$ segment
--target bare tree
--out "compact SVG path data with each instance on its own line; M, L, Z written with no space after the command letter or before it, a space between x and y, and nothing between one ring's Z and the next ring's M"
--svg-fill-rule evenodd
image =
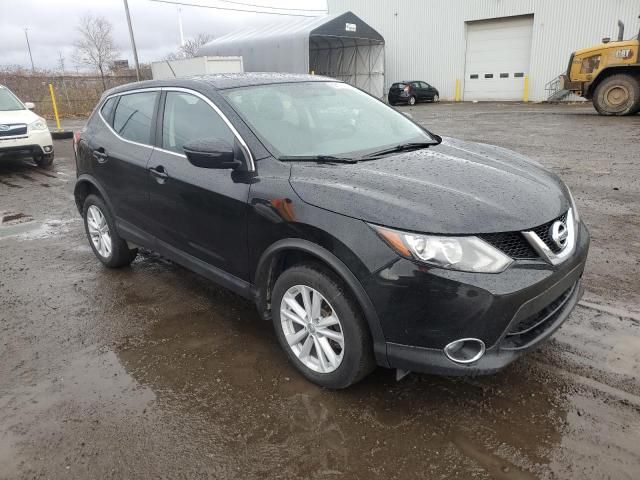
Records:
M74 61L78 64L89 66L97 70L100 74L104 90L106 89L105 74L110 63L114 61L118 55L118 51L114 44L112 34L113 26L105 17L88 14L81 17L77 30L81 37L75 43Z
M173 60L196 57L200 48L213 39L212 35L202 33L197 35L194 39L190 39L186 41L184 45L180 47L178 51L170 54L165 57L166 60Z

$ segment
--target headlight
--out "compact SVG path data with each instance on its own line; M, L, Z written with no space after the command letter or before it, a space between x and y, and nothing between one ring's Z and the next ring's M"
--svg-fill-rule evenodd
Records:
M498 273L503 271L512 263L512 259L486 242L474 236L462 236L458 237L427 235L403 232L379 226L371 225L378 234L388 243L390 247L403 257L439 267L449 269L469 272L488 273Z
M573 214L575 226L576 226L576 231L580 220L579 215L575 201L571 192L569 188L565 186L566 188L568 193L571 206Z
M29 130L34 131L47 130L48 128L45 120L41 118L38 119L30 124L29 125Z

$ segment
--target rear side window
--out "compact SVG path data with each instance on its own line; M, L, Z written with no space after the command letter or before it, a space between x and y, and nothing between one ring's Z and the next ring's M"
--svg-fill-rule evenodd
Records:
M406 85L407 84L401 83L394 83L392 86L392 88L404 89Z
M169 91L166 95L162 129L162 148L182 154L184 145L194 140L223 140L233 147L235 139L234 134L217 112L206 102L197 96L186 93Z
M114 108L116 103L117 97L111 97L104 103L101 109L101 114L108 124L112 126L112 122L113 116L112 118Z
M139 143L146 144L150 144L152 126L151 123L156 101L159 93L157 92L142 92L138 93L122 95L115 110L113 125L114 130L125 139Z

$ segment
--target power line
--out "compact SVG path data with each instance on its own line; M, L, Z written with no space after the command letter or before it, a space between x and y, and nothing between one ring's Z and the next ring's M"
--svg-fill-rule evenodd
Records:
M277 10L292 11L296 11L301 12L299 11L310 12L326 12L326 9L311 9L297 8L277 7L239 2L228 0L217 0L224 3L240 5L249 7L253 7L269 9Z
M285 16L292 16L314 18L318 17L318 15L307 15L295 13L274 12L253 10L232 8L228 7L222 7L209 5L195 4L170 0L148 0L153 2L184 6L205 8L212 9L220 10L241 12L250 13L255 13L272 15ZM312 10L302 10L305 11L314 11Z

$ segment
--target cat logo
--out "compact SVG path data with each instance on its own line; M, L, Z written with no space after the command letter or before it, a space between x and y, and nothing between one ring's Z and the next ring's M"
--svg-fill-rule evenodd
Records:
M630 58L633 54L633 50L630 48L625 48L621 49L618 49L615 53L615 57L617 58L626 59Z

